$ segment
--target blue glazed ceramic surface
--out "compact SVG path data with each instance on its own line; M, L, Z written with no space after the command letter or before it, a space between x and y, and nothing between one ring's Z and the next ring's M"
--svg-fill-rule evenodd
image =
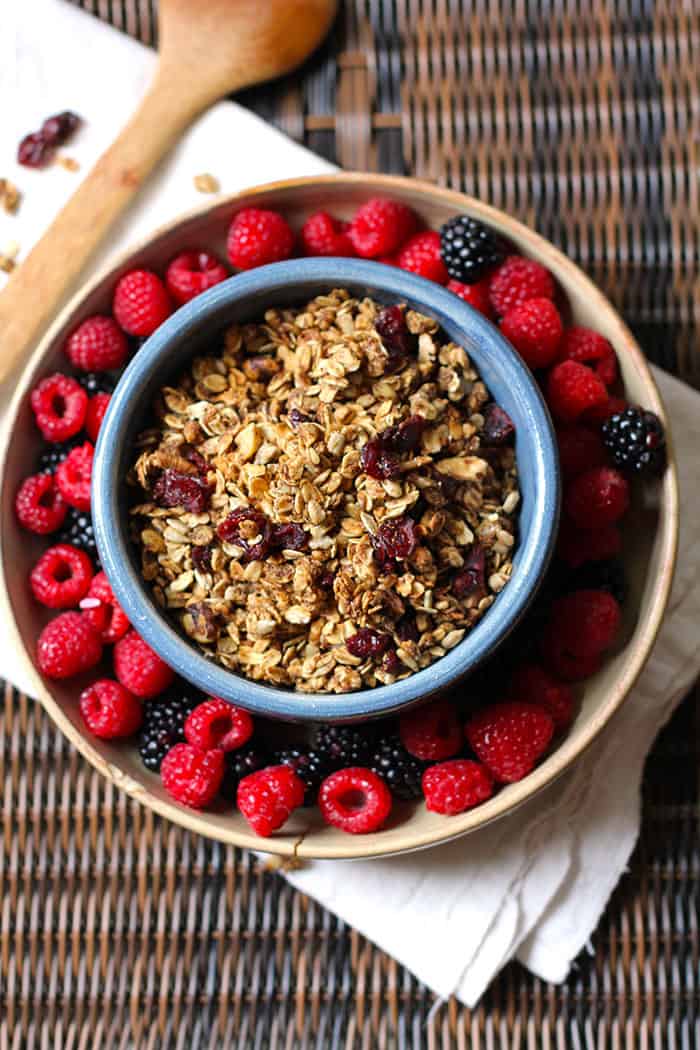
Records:
M99 554L115 593L134 627L165 661L204 692L234 701L263 716L296 720L351 720L385 715L445 691L492 654L524 614L546 570L556 536L560 496L558 459L551 422L535 380L523 362L494 326L456 296L433 283L390 266L354 259L299 259L267 266L233 277L182 307L150 337L128 366L113 395L98 440L93 471L93 514ZM185 368L191 357L216 348L217 338L230 323L257 319L270 307L301 303L336 286L383 303L402 302L436 319L450 338L465 348L495 400L508 412L516 425L516 449L522 497L520 531L512 578L478 625L454 649L430 667L392 685L345 694L305 694L259 684L228 671L206 658L168 621L154 603L138 569L135 552L128 538L125 476L132 461L135 436L147 425L152 400L159 388Z

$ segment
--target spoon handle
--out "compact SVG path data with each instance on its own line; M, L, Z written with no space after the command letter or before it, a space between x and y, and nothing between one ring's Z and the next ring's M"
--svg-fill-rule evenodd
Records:
M12 275L0 297L0 382L6 380L23 359L70 290L108 231L138 192L147 176L195 117L211 100L211 96L201 97L188 77L179 77L160 66L154 80L138 109L115 141L100 158L24 261Z

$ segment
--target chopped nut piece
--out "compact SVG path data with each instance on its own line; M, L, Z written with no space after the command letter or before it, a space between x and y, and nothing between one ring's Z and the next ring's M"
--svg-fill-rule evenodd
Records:
M21 195L19 190L10 180L2 178L0 181L0 205L7 214L15 214L18 210L21 199Z
M207 173L195 175L193 180L194 185L198 192L208 194L218 193L220 189L220 184L218 180L214 175Z

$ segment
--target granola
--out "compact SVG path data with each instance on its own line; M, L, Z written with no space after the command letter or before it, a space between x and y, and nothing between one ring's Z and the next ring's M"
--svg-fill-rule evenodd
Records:
M493 401L463 348L446 339L435 320L399 306L386 307L337 289L299 309L269 309L261 322L233 326L225 333L223 351L196 358L187 374L158 394L154 425L141 434L129 480L138 493L131 511L133 539L140 551L142 573L158 603L204 653L228 669L258 681L319 693L346 692L393 682L433 663L464 638L509 580L516 537L519 490L510 419Z

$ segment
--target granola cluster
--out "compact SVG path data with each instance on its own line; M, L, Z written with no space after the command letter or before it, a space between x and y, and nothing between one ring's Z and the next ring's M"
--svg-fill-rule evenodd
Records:
M517 529L518 485L510 419L492 400L463 348L445 339L435 320L398 306L385 307L337 289L299 309L268 310L262 322L234 326L225 333L223 352L196 359L177 385L162 388L155 409L156 425L142 434L129 480L140 490L132 510L133 538L140 550L142 572L158 604L170 613L202 651L228 669L258 681L314 692L346 692L393 682L433 663L462 640L509 580Z

